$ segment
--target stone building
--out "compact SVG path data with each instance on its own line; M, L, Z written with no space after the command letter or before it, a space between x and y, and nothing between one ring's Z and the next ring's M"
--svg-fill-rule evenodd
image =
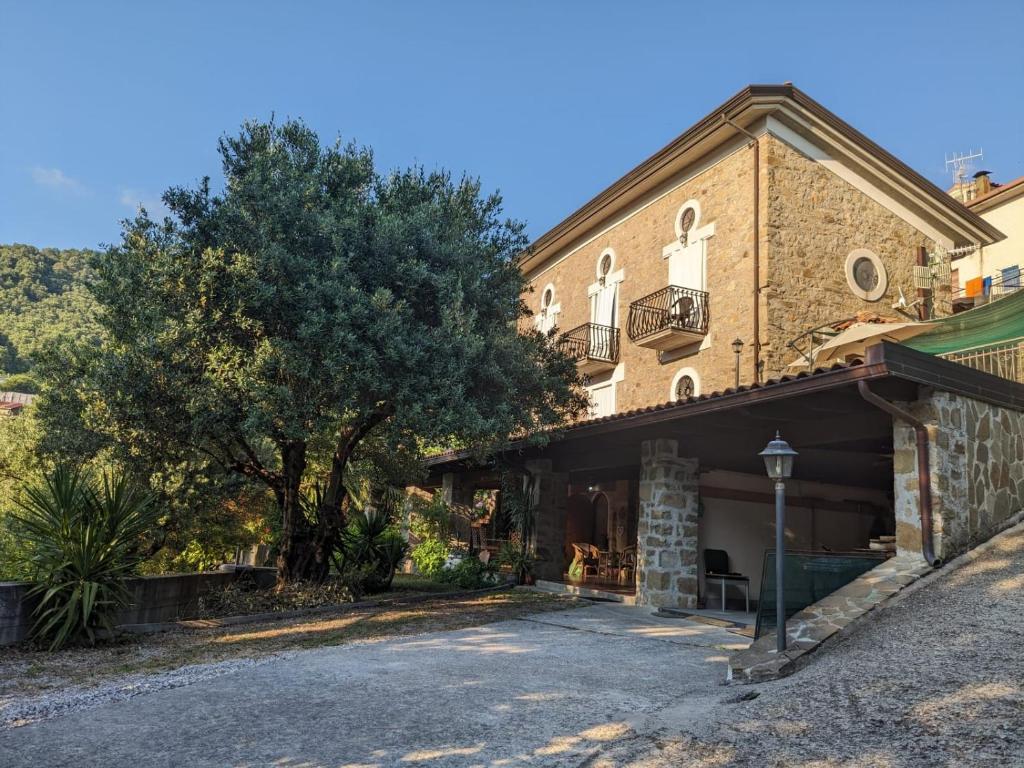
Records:
M807 330L865 312L902 317L892 305L916 295L913 272L920 253L993 242L1002 237L998 231L793 86L749 86L539 238L520 263L533 289L527 299L538 327L568 334L568 343L590 375L594 415L602 416L734 385L735 361L731 343L741 339L740 381L746 384L781 374L796 355L787 344ZM948 283L928 298L933 314L950 313Z
M998 241L1002 233L790 84L745 88L538 239L520 261L531 287L532 323L577 357L592 398L591 418L563 429L542 449L523 441L481 466L468 451L433 456L427 485L464 504L478 489L497 489L508 472L528 476L537 514L535 545L538 578L653 605L688 608L720 599L726 588L708 577L710 557L727 557L726 569L742 575L728 586L746 586L756 603L766 551L774 539L772 496L758 453L779 429L799 453L786 533L790 547L813 552L854 552L892 536L901 551L947 556L1020 510L1024 486L1013 467L983 476L963 457L998 451L1002 463L1018 451L1024 387L895 345L873 346L868 362L790 378L783 375L797 354L789 343L809 330L863 313L904 318L950 313L949 284L918 294L913 271L929 254ZM942 476L932 474L924 485L939 484L926 511L919 503L916 429L908 447L906 418L934 437L925 450ZM992 491L997 495L973 512L968 506ZM886 411L877 400L913 410ZM948 494L950 484L962 487L963 498ZM997 439L980 431L1002 429Z

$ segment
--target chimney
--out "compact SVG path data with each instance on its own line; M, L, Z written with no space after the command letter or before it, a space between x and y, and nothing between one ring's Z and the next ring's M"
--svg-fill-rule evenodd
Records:
M979 197L986 194L992 190L992 183L989 177L991 172L986 170L981 170L974 174L974 185L975 197Z

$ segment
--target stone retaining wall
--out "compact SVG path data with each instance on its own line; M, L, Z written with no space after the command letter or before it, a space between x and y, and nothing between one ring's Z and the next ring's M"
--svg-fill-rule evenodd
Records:
M139 624L171 621L186 616L195 609L200 596L209 591L229 585L237 577L233 568L223 571L128 578L126 585L131 595L130 605L117 619L116 624ZM29 633L34 602L24 598L31 584L23 582L0 582L0 645L9 645L25 639ZM255 569L260 586L268 586L273 583L274 569Z
M1024 416L1019 412L946 392L932 391L923 394L918 401L901 405L929 428L934 539L936 555L947 560L988 538L1024 507ZM900 553L921 553L915 432L908 424L896 420L894 424L894 481L897 545Z

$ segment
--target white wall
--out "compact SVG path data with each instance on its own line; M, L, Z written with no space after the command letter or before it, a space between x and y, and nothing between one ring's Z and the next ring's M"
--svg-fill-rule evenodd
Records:
M964 287L967 280L978 277L998 277L1002 268L1013 266L1024 266L1024 196L1019 196L1001 205L980 212L980 216L1007 236L1005 240L984 247L969 255L952 262L952 269L957 270L960 287Z
M705 497L701 494L702 511L699 522L699 549L722 549L729 553L731 569L749 577L751 600L756 600L760 588L764 551L775 546L775 504ZM858 512L845 512L797 507L787 504L786 540L788 548L818 550L824 546L830 549L847 551L854 548L867 547L874 518L874 509ZM798 481L790 481L787 485L787 496L817 498L836 501L861 501L892 508L885 493L869 489ZM751 491L774 494L774 486L766 477L718 471L701 473L701 487ZM703 577L704 564L701 558L698 569L701 595L707 595ZM711 607L718 607L718 586L714 585L712 591L716 593L709 600ZM741 594L730 590L729 595L733 598Z

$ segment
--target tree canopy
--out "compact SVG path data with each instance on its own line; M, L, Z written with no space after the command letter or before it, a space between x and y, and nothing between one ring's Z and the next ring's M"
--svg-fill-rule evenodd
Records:
M34 391L36 386L31 371L39 354L61 337L94 338L99 329L94 320L95 304L86 287L90 260L96 252L73 249L39 249L29 245L0 245L0 389L15 387L21 391Z
M478 181L418 169L378 174L369 150L337 143L327 146L302 122L252 123L219 143L225 180L223 192L213 193L208 179L193 188L171 188L163 197L172 217L154 223L144 211L125 225L121 242L90 262L95 273L91 286L104 336L102 346L81 364L73 387L89 427L143 455L160 455L166 462L198 455L223 469L263 484L273 492L283 516L279 568L282 579L325 577L344 522L346 469L362 449L415 455L426 445L494 444L514 433L535 432L578 414L586 405L573 363L541 334L519 327L528 310L520 297L527 284L514 261L527 245L522 224L502 218L500 196L482 194Z

